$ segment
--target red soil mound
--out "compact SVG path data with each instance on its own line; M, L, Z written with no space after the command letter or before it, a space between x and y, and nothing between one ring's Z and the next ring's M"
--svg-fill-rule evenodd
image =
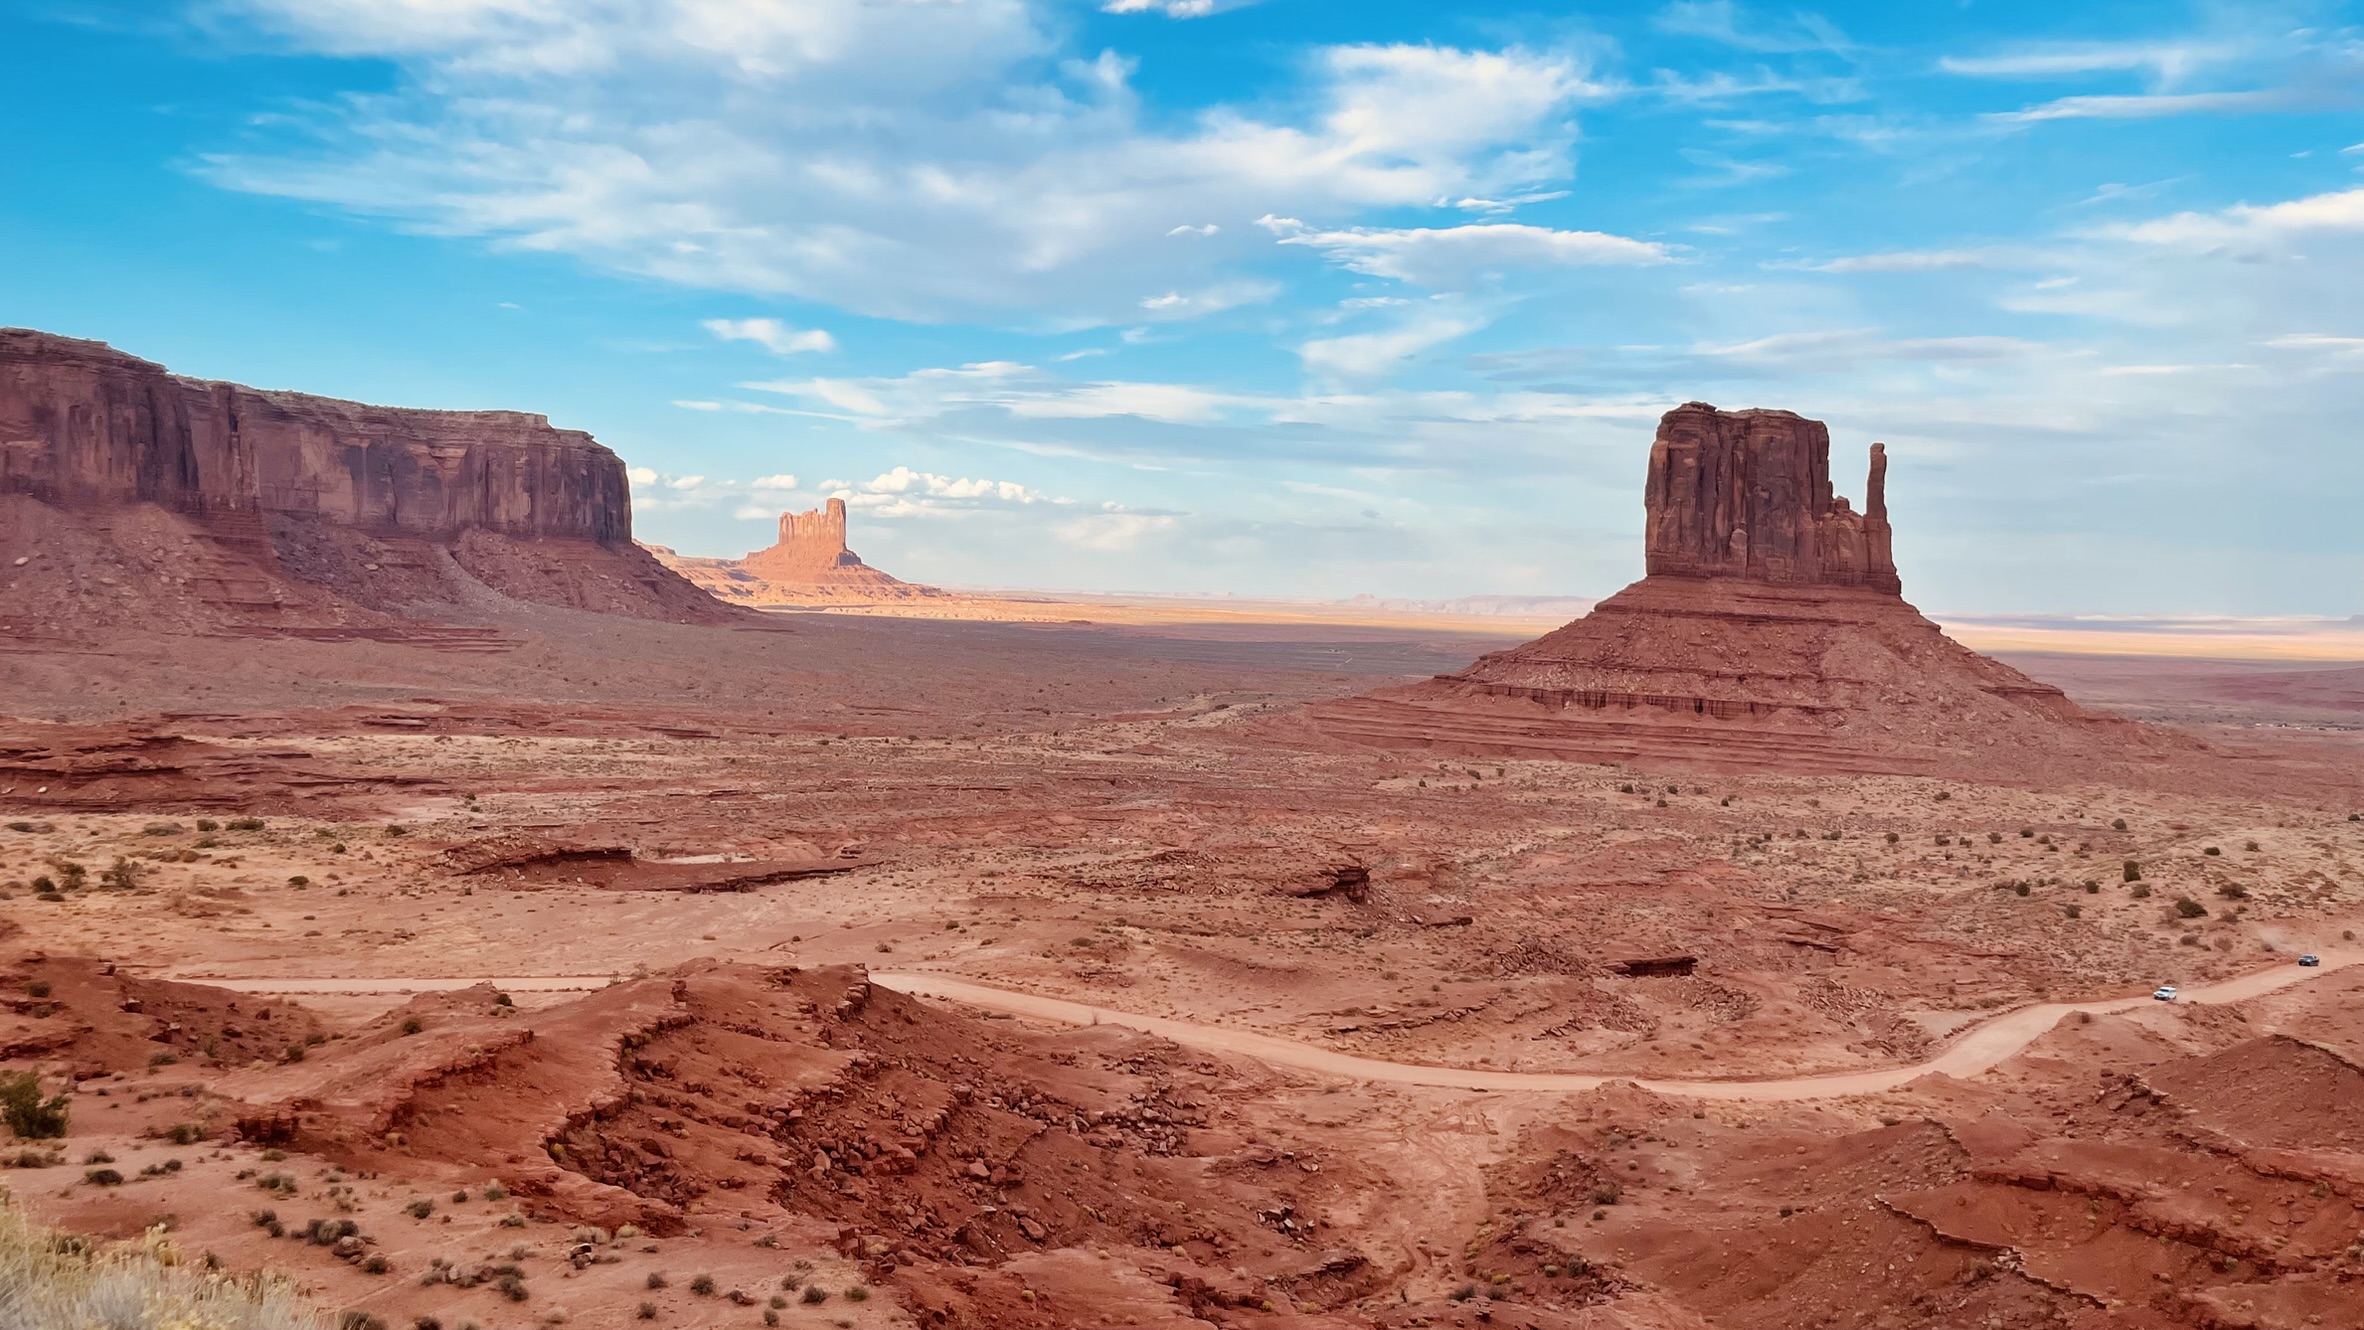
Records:
M1062 1248L1129 1248L1170 1270L1168 1282L1131 1292L1174 1307L1331 1306L1371 1291L1387 1273L1362 1252L1325 1243L1319 1212L1334 1198L1386 1193L1386 1179L1319 1149L1248 1142L1216 1125L1215 1103L1241 1083L1240 1073L1127 1030L1088 1030L1047 1037L953 1015L870 985L856 968L786 971L703 962L538 1012L520 1013L487 987L417 999L297 1065L231 1077L221 1089L241 1099L240 1133L251 1140L317 1153L364 1171L416 1172L424 1162L497 1172L510 1188L561 1219L677 1234L692 1227L826 1224L872 1279L901 1279L913 1311L939 1324L1082 1323L1122 1279L1116 1266L1041 1264Z

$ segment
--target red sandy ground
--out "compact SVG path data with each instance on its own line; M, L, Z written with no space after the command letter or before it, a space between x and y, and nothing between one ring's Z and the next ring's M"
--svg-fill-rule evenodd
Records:
M1579 1093L1364 1082L1108 1026L1073 1028L912 998L866 983L862 967L920 973L1425 1066L1724 1082L1913 1066L2027 1003L2115 999L2352 953L2364 900L2364 785L2351 695L2335 680L2211 684L2121 661L2088 693L2075 670L2013 660L2086 702L2207 723L2140 762L1910 775L1808 775L1435 756L1324 738L1299 707L1454 669L1510 640L1347 625L1103 627L787 617L691 628L518 607L466 642L110 636L0 650L1 1052L71 1098L69 1139L6 1145L8 1188L43 1219L120 1238L169 1218L183 1250L295 1277L328 1308L441 1326L662 1325L1477 1326L1764 1330L1797 1326L2311 1327L2364 1324L2364 966L2229 1004L2155 1004L2065 1020L1990 1071L1826 1100L1701 1098L1618 1083Z

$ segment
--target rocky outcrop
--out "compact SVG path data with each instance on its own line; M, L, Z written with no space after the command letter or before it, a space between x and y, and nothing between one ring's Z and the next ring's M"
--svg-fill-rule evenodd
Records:
M686 556L661 547L648 547L663 564L726 603L775 608L855 608L947 597L939 588L905 582L868 565L847 547L848 513L844 499L832 497L820 509L780 515L777 544L734 561Z
M1653 444L1645 493L1647 573L1654 576L1736 577L1780 585L1861 586L1900 595L1884 498L1886 459L1884 444L1872 443L1864 513L1854 512L1846 498L1836 496L1829 472L1829 437L1825 424L1780 409L1725 412L1695 401L1665 414Z
M341 617L314 590L367 610L466 599L472 582L523 600L663 618L709 618L723 611L632 545L629 489L621 459L583 432L553 428L544 416L515 412L400 409L186 378L100 343L11 328L0 332L0 498L69 545L189 543L214 547L187 558L244 565L244 572L208 571L208 579L242 584L230 602ZM27 500L53 511L47 516L20 509ZM156 533L127 537L141 521ZM133 517L158 510L175 521Z
M1652 448L1645 493L1647 575L1557 631L1441 678L1314 707L1315 724L1351 741L1472 756L1524 756L1826 771L1928 771L1957 767L1964 757L2016 768L2080 746L2093 752L2147 742L2137 727L2086 715L2057 690L1957 644L1901 597L1884 500L1886 450L1873 444L1864 513L1832 492L1825 425L1785 411L1725 412L1694 402L1666 414Z

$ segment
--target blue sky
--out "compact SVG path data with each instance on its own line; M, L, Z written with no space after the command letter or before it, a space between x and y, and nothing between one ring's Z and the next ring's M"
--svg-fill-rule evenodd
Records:
M864 556L902 575L953 584L1315 595L1603 594L1639 574L1640 482L1655 416L1681 400L1787 407L1831 422L1842 492L1859 494L1863 449L1886 440L1907 595L1941 611L2356 614L2364 609L2364 9L2356 3L1484 4L1138 0L4 0L0 18L0 322L103 339L187 373L413 406L526 408L596 434L629 460L642 538L709 555L767 544L773 513L846 493Z

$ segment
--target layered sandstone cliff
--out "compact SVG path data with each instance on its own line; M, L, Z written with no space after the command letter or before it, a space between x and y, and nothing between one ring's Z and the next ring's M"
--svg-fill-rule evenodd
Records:
M940 588L905 582L870 566L847 547L848 513L844 499L832 497L820 509L780 515L776 544L735 561L687 556L659 547L649 547L661 562L726 603L772 608L847 608L946 597Z
M2080 745L2110 746L2133 738L2131 727L2087 716L2058 690L1957 644L1902 598L1885 501L1886 450L1872 444L1865 512L1833 493L1825 425L1785 411L1724 411L1692 402L1666 414L1652 447L1644 495L1647 575L1554 633L1427 682L1314 708L1315 723L1336 736L1363 742L1464 754L1551 756L1595 761L1678 760L1704 765L1907 771L1943 768L1968 753L2011 762Z
M100 343L12 329L0 331L0 493L16 543L34 547L11 556L15 590L46 585L42 564L108 566L165 588L186 583L172 568L199 567L195 599L232 618L359 620L372 611L456 602L489 588L512 599L663 618L711 618L722 609L632 545L629 490L621 460L585 433L553 428L543 416L514 412L398 409L186 378Z

